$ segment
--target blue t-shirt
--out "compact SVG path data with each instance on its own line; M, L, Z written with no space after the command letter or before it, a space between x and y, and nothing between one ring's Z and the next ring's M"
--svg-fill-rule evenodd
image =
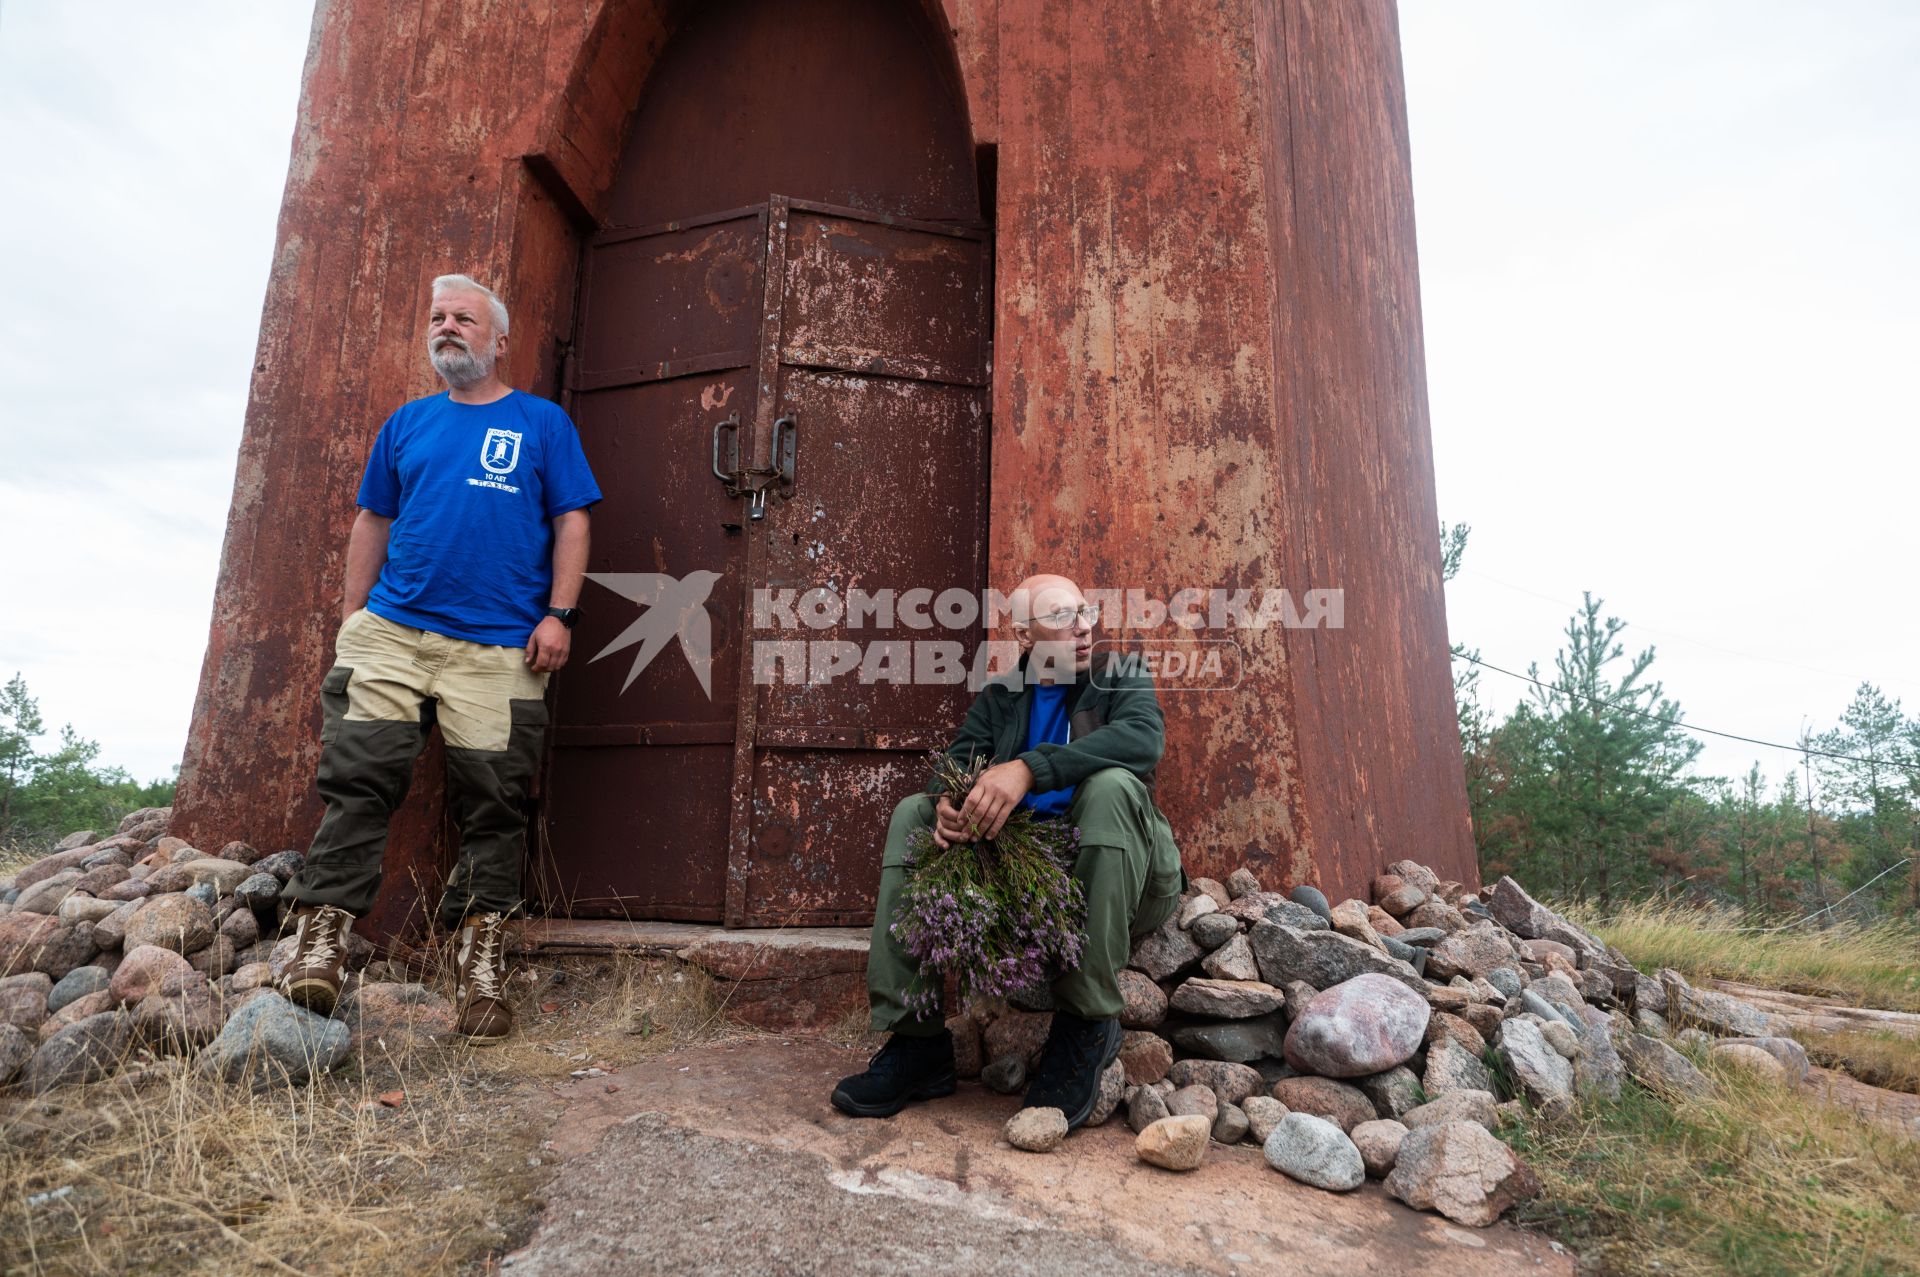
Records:
M357 498L358 505L392 520L386 560L368 601L369 611L397 623L488 646L523 646L544 615L551 589L552 519L602 499L571 421L558 404L515 390L496 402L480 405L455 403L444 393L406 403L387 420L375 441Z
M1066 709L1066 696L1069 688L1061 685L1035 684L1028 689L1032 699L1027 736L1026 749L1031 750L1042 744L1067 744L1069 739L1069 719ZM1075 791L1074 785L1058 789L1028 794L1021 802L1041 817L1053 817L1064 813L1070 805Z

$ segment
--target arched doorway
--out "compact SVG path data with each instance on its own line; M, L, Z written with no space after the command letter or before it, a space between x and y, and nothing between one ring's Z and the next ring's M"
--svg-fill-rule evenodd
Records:
M925 780L924 751L943 743L967 705L965 685L864 684L855 674L790 684L792 647L778 664L754 640L803 644L978 637L849 626L782 628L780 600L807 590L981 589L986 568L990 254L963 105L943 39L906 0L734 0L698 7L660 56L633 124L605 226L588 244L567 392L607 501L595 512L592 574L572 664L558 680L537 876L549 910L570 916L724 920L730 925L839 924L870 918L880 840L891 804ZM755 624L757 592L776 603Z

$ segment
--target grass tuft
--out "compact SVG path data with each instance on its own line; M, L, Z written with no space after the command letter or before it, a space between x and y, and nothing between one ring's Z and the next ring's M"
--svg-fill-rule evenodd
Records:
M1708 1063L1720 1089L1715 1098L1668 1102L1629 1083L1618 1103L1586 1102L1574 1116L1557 1122L1534 1118L1501 1132L1541 1176L1546 1191L1519 1212L1520 1221L1545 1228L1581 1254L1583 1272L1637 1276L1833 1274L1843 1277L1883 1277L1920 1272L1920 1144L1808 1096Z
M347 1274L451 1273L483 1266L531 1232L554 1159L540 1144L559 1109L551 1088L585 1067L619 1068L691 1043L747 1032L721 1023L711 980L677 962L618 955L526 967L532 979L514 981L520 1032L498 1047L475 1049L461 1042L371 1043L340 1070L306 1087L253 1091L205 1077L183 1059L165 1059L95 1083L32 1098L16 1089L0 1096L0 1271L40 1273L243 1271Z
M1834 1033L1802 1032L1796 1035L1815 1063L1842 1071L1861 1082L1885 1089L1920 1095L1920 1039L1886 1031L1846 1031Z
M18 840L0 840L0 879L12 875L50 853L47 848Z
M1620 949L1643 972L1672 966L1693 981L1713 977L1828 998L1860 1006L1899 1011L1920 1011L1920 927L1893 919L1866 925L1799 926L1777 931L1760 930L1752 919L1736 911L1700 908L1669 901L1635 902L1606 917L1583 915L1577 906L1566 911Z

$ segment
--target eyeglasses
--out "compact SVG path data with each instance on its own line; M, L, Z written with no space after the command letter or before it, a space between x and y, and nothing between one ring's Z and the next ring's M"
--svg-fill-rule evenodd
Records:
M1077 618L1086 621L1089 625L1097 624L1100 614L1100 605L1088 603L1077 608L1063 607L1036 617L1036 621L1051 628L1060 629L1072 625Z

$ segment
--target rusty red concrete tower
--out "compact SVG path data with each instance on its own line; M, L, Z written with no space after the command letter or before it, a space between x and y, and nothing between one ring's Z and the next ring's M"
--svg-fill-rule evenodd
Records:
M1272 881L1356 894L1385 861L1408 855L1475 882L1447 659L1396 15L1389 0L1165 0L1153 6L1050 0L539 0L516 5L323 0L317 12L202 681L182 773L175 830L196 841L303 845L315 825L316 686L329 661L354 491L369 442L393 406L436 388L422 353L427 281L456 269L495 282L512 307L515 383L568 404L609 500L596 513L594 572L715 573L710 687L680 658L655 660L627 687L626 657L586 662L635 617L634 604L592 585L575 664L555 681L556 724L534 829L543 903L579 915L844 924L869 912L882 812L921 778L919 750L948 734L966 697L956 688L762 685L751 678L754 588L1005 587L1036 568L1165 599L1181 588L1344 590L1344 628L1237 630L1239 682L1231 691L1168 692L1169 753L1159 793L1194 873L1254 864ZM431 750L395 834L380 925L395 928L449 855Z

